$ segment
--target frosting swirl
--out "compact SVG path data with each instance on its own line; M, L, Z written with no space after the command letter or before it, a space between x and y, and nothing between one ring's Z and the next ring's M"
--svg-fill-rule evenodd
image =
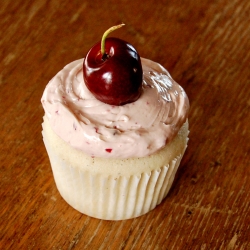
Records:
M147 59L141 58L143 71L143 93L137 101L121 106L113 106L101 102L94 97L84 84L82 71L83 59L76 60L67 65L49 82L44 91L41 101L47 117L54 132L73 147L82 151L94 157L128 158L135 157L143 157L152 154L160 149L173 139L187 118L189 107L189 101L184 89L173 80L167 70L159 64Z

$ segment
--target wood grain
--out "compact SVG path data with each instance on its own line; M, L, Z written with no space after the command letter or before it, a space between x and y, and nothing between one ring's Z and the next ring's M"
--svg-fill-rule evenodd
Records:
M249 68L250 56L250 2L237 0L189 1L162 0L157 2L150 0L144 2L123 0L119 1L62 1L50 0L15 1L5 0L1 2L0 15L1 32L0 44L1 58L0 85L0 137L1 141L0 166L0 219L0 249L176 249L250 249L250 121L250 72ZM190 123L190 137L189 146L181 164L174 186L164 202L147 215L131 220L114 222L97 220L79 213L66 204L57 191L41 136L41 125L43 113L40 98L47 83L61 68L71 61L84 57L91 46L99 40L104 30L111 26L122 22L127 23L123 29L116 31L116 36L132 43L142 56L159 62L169 70L175 80L184 87L190 99L191 107L189 119Z

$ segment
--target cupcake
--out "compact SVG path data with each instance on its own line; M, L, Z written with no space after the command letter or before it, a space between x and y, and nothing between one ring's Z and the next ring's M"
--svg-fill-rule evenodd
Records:
M121 220L133 218L143 215L156 207L165 198L169 191L181 160L187 146L188 136L188 117L189 103L188 98L183 88L174 81L166 70L159 64L150 60L138 57L136 59L140 68L132 71L142 74L137 80L141 82L136 89L132 99L117 105L113 103L117 95L121 101L116 91L114 98L110 98L112 103L108 103L98 98L100 94L90 88L86 72L86 61L87 55L85 59L80 59L70 63L54 76L45 89L41 101L45 112L42 133L44 142L50 161L56 186L61 195L67 203L80 212L93 217L106 220ZM105 99L109 93L105 93Z

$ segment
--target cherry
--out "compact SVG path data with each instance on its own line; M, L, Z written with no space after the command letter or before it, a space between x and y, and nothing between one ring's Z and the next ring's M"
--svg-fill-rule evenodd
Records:
M122 105L136 101L140 97L142 90L142 69L140 57L135 48L127 42L117 38L106 38L109 33L114 30L124 25L120 25L111 27L104 34L101 42L99 42L90 49L85 58L83 64L83 75L86 86L97 99L105 103L112 105Z

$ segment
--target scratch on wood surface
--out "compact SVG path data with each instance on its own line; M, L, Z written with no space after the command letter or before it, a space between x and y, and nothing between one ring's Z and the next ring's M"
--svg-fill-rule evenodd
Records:
M76 233L68 248L68 250L70 250L74 249L77 244L82 236L85 230L87 225L89 224L90 218L91 217L87 217L87 219L84 224L82 228Z
M236 233L230 241L227 247L228 250L233 249L235 249L236 245L236 242L238 238L237 234Z
M25 24L27 26L28 26L33 18L36 14L43 6L46 2L47 1L37 1L36 4L33 4L27 14L27 18Z
M209 204L207 207L201 206L190 206L183 204L175 204L177 205L185 208L191 210L198 210L204 213L208 212L206 211L213 212L214 212L222 214L231 214L234 212L230 209L226 209L228 210L222 209L218 209L214 207L211 207Z
M149 232L153 221L151 220L149 216L144 220L143 219L142 224L138 224L137 228L136 229L137 233L138 231L138 236L135 240L134 238L133 241L131 245L131 249L137 249L138 244L139 245L143 245L143 241L142 244L139 244L140 240L141 241L143 233L144 234L150 235L150 233Z
M201 245L201 250L205 250L206 248L206 243L205 243Z
M57 200L55 196L51 196L51 198L50 199L54 201L56 201Z
M87 5L87 2L83 2L85 3L82 3L81 7L74 13L69 22L70 23L72 23L76 21L82 13L82 11L86 9Z
M152 223L153 225L153 220L151 220L149 226L148 225L148 230L146 240L145 238L142 244L142 249L146 249L153 241L152 238L156 237L154 236L156 235L149 232L151 231L153 226ZM155 218L157 220L159 220L160 214L158 213ZM157 226L157 231L160 230L159 226L158 228Z
M3 62L6 67L14 58L15 60L15 56L16 57L14 53L10 53L4 58Z
M98 225L92 235L89 239L89 240L86 244L84 248L85 249L89 249L89 245L90 245L94 238L98 236L98 232L100 228L103 223L102 219L98 224Z

